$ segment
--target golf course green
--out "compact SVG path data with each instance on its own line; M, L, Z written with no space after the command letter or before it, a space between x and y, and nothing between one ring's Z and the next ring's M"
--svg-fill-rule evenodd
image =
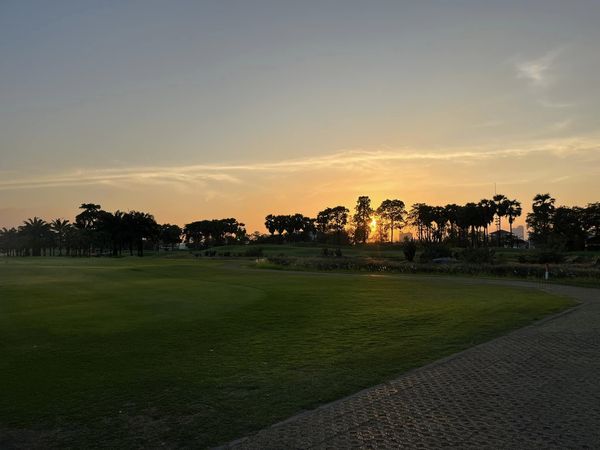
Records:
M257 269L251 261L153 257L147 258L0 258L0 446L93 448L101 443L103 447L207 447L240 437L298 412L392 378L401 373L505 333L573 305L572 301L531 289L464 283L459 280L359 274L292 272Z

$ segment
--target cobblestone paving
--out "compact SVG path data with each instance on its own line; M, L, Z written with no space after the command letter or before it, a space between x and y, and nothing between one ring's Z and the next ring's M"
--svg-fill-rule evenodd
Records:
M408 373L394 380L292 418L249 437L231 443L225 448L258 449L420 448L600 448L600 290L561 286L547 286L548 291L571 296L583 303L575 309L551 319L465 351L457 355Z

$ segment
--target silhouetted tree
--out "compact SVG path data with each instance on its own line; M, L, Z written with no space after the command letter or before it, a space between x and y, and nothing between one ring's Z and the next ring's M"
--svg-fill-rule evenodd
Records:
M131 243L137 250L137 256L144 257L144 240L156 240L159 232L158 225L152 215L147 213L136 211L131 211L124 215L124 222L128 223L129 238Z
M480 223L478 224L483 228L484 236L484 245L488 245L488 239L489 235L488 230L489 225L493 223L496 212L496 206L493 200L483 199L478 202L477 207L478 207Z
M510 200L505 195L501 194L496 194L493 198L494 207L497 220L497 246L500 247L501 245L501 222L503 216L504 218L507 214Z
M467 230L467 234L469 234L471 246L474 247L478 245L478 231L482 224L481 216L478 205L472 201L464 205L459 213L459 224L463 230Z
M431 221L432 223L431 207L423 203L414 203L411 207L408 217L410 224L414 226L417 230L418 241L430 241Z
M84 203L78 208L84 210L74 218L76 227L82 230L81 237L85 244L86 252L91 255L95 234L96 226L101 206L97 204L89 203Z
M51 228L49 223L37 217L34 217L26 220L19 228L19 232L22 234L27 252L31 251L31 256L41 256L42 250L46 248L51 241Z
M232 218L220 219L196 221L186 225L183 230L186 244L191 248L200 248L207 247L211 245L219 245L233 241L239 241L245 237L246 232L243 223L239 223L236 219Z
M354 240L358 243L363 243L367 242L370 232L371 217L372 217L374 211L371 207L371 199L367 196L359 196L355 208L355 213L353 217L354 226L355 226Z
M530 240L537 245L543 245L548 244L549 239L552 228L552 224L555 208L555 199L548 193L544 194L538 194L534 197L532 207L532 212L527 214L526 222L528 227Z
M516 200L509 200L506 209L506 216L508 217L510 234L511 240L511 247L514 239L513 232L513 224L516 218L521 216L522 212L522 208L520 202Z
M376 211L380 219L389 226L390 232L390 242L394 242L394 229L396 228L401 229L404 223L406 212L405 205L403 201L396 199L393 200L385 199Z
M554 209L552 220L552 230L550 234L550 239L549 243L558 250L584 250L585 244L587 238L587 234L584 223L584 212L583 208L575 207L571 208L569 207L561 206Z
M273 236L276 230L277 230L275 222L275 216L272 214L270 214L265 217L265 227L269 232Z
M126 227L130 226L134 229L133 218L130 218L131 225L127 222L125 213L118 211L111 213L100 209L96 214L95 230L97 234L95 241L101 247L105 244L109 245L113 256L117 256L121 254L124 241L126 237L134 232Z
M23 239L19 232L16 228L12 227L10 228L3 228L0 232L0 251L4 253L8 256L15 256L22 255L23 247L22 243Z
M65 242L67 230L71 225L69 220L64 220L59 218L51 221L51 228L55 235L55 241L58 248L59 254L58 256L62 256L62 252Z
M448 237L449 241L460 244L459 239L457 235L457 229L458 217L460 212L461 206L454 204L448 204L444 206L445 216L447 220L449 228L448 231Z
M431 221L435 224L435 228L433 232L434 239L439 243L443 241L448 221L445 208L440 206L436 206L431 208Z
M331 208L327 208L319 212L315 221L315 227L323 236L326 241L328 235L332 235L338 245L342 243L342 236L345 236L345 228L348 222L348 218L349 210L343 206L338 206Z
M166 247L170 247L172 251L181 241L181 237L184 231L178 226L169 224L164 224L160 226L160 236L159 234L160 243Z

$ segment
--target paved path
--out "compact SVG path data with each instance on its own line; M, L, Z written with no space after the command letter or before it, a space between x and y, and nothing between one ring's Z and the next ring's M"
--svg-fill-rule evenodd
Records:
M390 382L360 392L352 396L291 418L249 437L231 443L226 447L251 449L424 448L455 447L464 448L600 448L600 290L561 286L547 286L548 291L571 296L583 303L568 312L408 373Z

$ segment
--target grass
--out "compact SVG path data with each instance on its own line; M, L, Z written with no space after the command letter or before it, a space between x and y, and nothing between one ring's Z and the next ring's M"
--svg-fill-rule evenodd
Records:
M464 284L458 281L328 273L293 273L250 269L244 262L154 258L140 259L2 258L0 268L0 447L102 447L211 446L244 435L295 413L338 398L489 339L572 305L572 301L534 290L485 285Z

